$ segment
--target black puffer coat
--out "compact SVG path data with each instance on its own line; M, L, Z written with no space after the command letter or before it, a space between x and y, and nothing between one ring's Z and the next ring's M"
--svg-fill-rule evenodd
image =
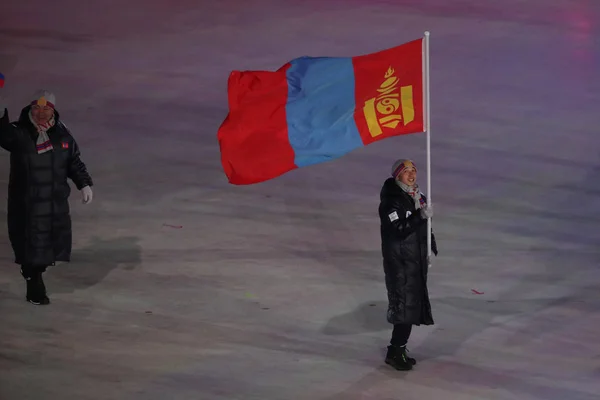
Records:
M23 108L18 122L10 123L7 109L0 121L0 146L10 152L10 172L7 213L9 237L14 253L16 263L21 265L44 266L52 265L57 261L70 261L72 241L70 210L68 200L71 189L66 178L72 179L78 189L92 185L92 180L80 158L80 152L76 142L65 125L61 123L59 114L55 111L55 125L47 131L53 147L52 151L40 154L36 152L37 131L29 119L30 106Z
M430 325L434 323L432 315L427 286L427 275L428 271L427 260L427 220L422 218L419 211L415 207L414 200L396 184L393 178L388 178L381 189L379 211L381 226L382 251L386 285L389 303L387 315L388 322L394 324ZM432 235L432 252L437 255L437 245Z

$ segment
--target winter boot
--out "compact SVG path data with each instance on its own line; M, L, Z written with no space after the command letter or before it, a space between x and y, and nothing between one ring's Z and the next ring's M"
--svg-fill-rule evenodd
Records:
M407 355L407 354L409 351L405 345L404 350L405 348L405 354L406 358L413 366L416 365L417 362L415 358L412 358Z
M42 272L33 272L25 271L21 267L21 273L25 280L26 280L27 288L26 300L31 303L35 305L46 305L50 303L48 296L47 298L46 288L42 278Z
M411 370L414 364L412 363L406 355L406 351L405 347L400 347L389 345L387 353L385 363L400 371L406 371Z

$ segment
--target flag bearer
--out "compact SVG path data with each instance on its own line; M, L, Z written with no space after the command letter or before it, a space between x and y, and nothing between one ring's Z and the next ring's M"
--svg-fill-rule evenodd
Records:
M417 184L417 168L411 160L398 160L393 165L391 175L384 183L380 195L379 214L380 218L383 262L388 301L387 321L393 325L393 331L385 362L398 370L410 370L416 364L416 360L407 356L406 347L413 325L430 325L434 324L427 288L428 261L427 234L427 219L432 217L433 211ZM437 257L437 244L432 236L432 251Z

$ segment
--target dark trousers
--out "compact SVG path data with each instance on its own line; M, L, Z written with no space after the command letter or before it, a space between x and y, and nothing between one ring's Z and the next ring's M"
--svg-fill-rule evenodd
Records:
M22 273L25 278L30 278L34 277L39 274L41 274L45 272L47 268L47 266L41 266L29 265L25 264L21 266Z
M410 336L412 329L412 324L395 324L393 328L392 337L390 343L393 346L401 347L406 345Z

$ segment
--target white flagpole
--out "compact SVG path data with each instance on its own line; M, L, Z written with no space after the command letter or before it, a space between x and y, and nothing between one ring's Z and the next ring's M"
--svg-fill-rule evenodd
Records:
M431 124L430 101L430 73L429 40L430 32L426 31L424 34L424 52L423 56L424 60L424 77L425 83L424 87L425 101L425 110L426 119L425 124L426 140L427 172L427 194L428 204L432 206L431 183ZM431 218L428 218L427 223L427 238L428 260L428 267L431 267L432 249L432 242L431 237L432 227Z

